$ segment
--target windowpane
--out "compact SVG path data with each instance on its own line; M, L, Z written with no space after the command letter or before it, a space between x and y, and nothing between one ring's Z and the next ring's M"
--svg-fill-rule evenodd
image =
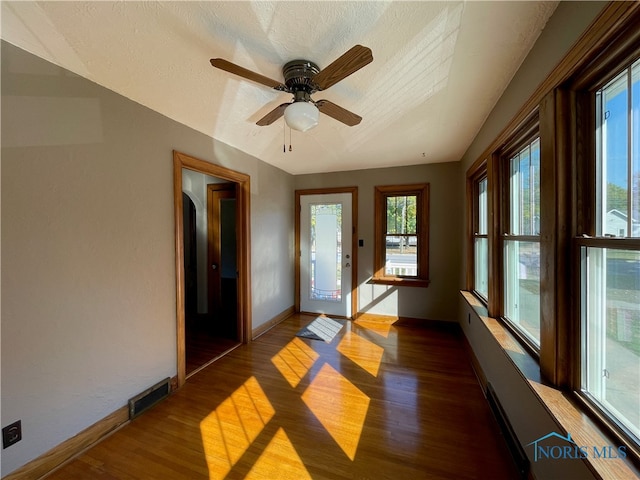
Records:
M319 300L340 302L342 298L341 280L342 248L341 242L342 214L342 204L311 204L310 234L311 252L310 259L309 294L311 300Z
M417 226L416 205L417 197L413 195L411 196L391 196L387 197L387 234L417 234Z
M596 236L632 237L640 237L640 119L640 61L634 64L608 83L596 93L596 105L597 121L596 125L597 177L597 201L598 219L596 227Z
M632 66L632 99L631 103L632 113L632 146L631 150L632 154L632 219L633 219L632 232L632 237L640 237L640 59Z
M388 234L386 244L386 255L385 274L393 276L417 276L418 257L417 250L417 236L389 236Z
M488 200L488 179L485 177L476 182L476 190L475 207L477 211L477 218L475 227L474 250L474 290L486 300L488 300Z
M486 238L480 237L475 239L474 250L475 269L474 288L480 294L487 300L488 298L488 239Z
M487 181L486 177L478 182L478 220L477 233L481 235L487 235L488 231L488 204Z
M504 255L504 314L517 328L537 345L539 345L540 333L540 244L536 242L529 242L513 240L505 240Z
M582 339L583 351L582 388L607 412L630 431L636 438L640 438L640 252L590 247L582 247L582 268L583 330Z
M510 233L514 235L538 235L540 222L540 148L539 139L536 139L511 158L510 163Z

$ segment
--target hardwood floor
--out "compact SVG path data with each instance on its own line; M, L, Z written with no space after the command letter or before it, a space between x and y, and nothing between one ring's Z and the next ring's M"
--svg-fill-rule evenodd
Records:
M236 328L236 311L229 311L223 313L219 318L215 319L205 315L186 315L185 343L186 363L186 374L189 376L214 360L225 354L241 344L234 335Z
M191 377L183 388L94 447L50 475L48 479L304 479L517 479L508 453L467 358L460 335L450 329L401 326L364 319L348 323L330 344L295 337L296 331L314 318L296 314L248 345L243 345Z
M186 341L186 375L190 375L210 362L218 358L234 348L240 345L238 341L223 337L205 334L194 336L187 336Z

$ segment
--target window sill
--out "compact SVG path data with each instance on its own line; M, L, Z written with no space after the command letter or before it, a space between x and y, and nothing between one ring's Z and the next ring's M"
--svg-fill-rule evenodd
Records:
M510 361L520 373L536 396L559 426L564 430L563 434L570 432L573 440L579 445L618 445L620 442L598 425L575 400L573 393L560 390L547 384L541 377L538 361L528 350L523 347L504 324L495 318L488 317L487 309L475 295L467 291L461 291L462 296L491 334ZM588 458L582 459L597 476L608 479L621 479L640 478L640 472L632 463L629 456L633 454L628 446L626 459L618 458Z
M390 285L397 286L420 287L428 287L430 283L430 280L420 279L416 279L396 277L373 277L366 283L373 284Z

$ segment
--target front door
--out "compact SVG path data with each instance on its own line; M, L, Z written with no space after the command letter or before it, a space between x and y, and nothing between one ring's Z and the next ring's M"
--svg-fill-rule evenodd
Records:
M300 196L300 308L301 312L319 313L348 318L352 317L352 276L353 272L352 245L352 193L329 193L327 194L313 194Z

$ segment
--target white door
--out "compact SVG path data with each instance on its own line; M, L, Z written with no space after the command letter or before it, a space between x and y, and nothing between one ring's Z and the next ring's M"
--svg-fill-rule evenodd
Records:
M304 312L320 313L349 318L351 317L352 253L352 193L338 193L333 194L301 195L300 200L301 204L300 215L300 309Z

